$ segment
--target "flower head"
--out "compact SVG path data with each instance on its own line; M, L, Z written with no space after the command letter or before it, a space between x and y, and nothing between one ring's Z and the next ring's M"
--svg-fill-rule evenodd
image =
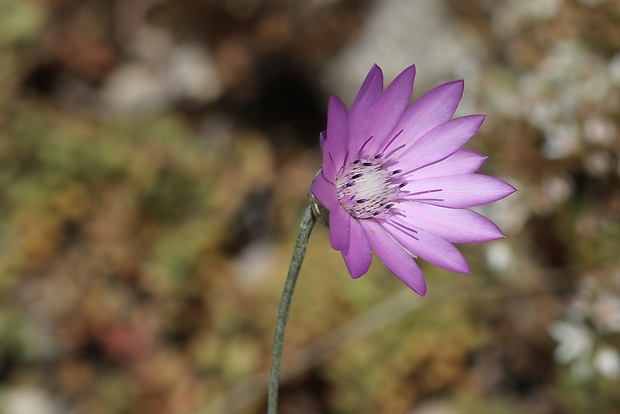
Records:
M484 115L472 115L451 119L463 94L463 81L448 82L432 89L409 106L415 74L415 66L407 67L384 91L382 70L375 64L368 74L349 111L337 96L329 100L327 128L320 138L324 164L312 184L311 193L329 212L329 226L331 246L341 252L352 278L357 278L366 273L371 263L373 251L390 270L413 290L422 295L427 291L424 277L414 258L421 258L440 267L460 273L470 273L469 264L452 243L466 243L490 241L504 236L493 222L468 208L499 200L514 192L514 187L498 179L476 173L487 157L461 148L478 130L484 119Z

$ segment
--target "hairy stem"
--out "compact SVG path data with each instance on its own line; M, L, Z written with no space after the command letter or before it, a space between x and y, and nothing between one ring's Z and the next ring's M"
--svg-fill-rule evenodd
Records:
M272 360L268 390L268 414L276 414L277 410L278 390L285 331L291 302L293 293L298 277L303 260L306 254L308 240L316 220L312 212L312 208L308 207L304 212L297 239L290 264L288 274L284 286L278 311L276 323L272 356Z

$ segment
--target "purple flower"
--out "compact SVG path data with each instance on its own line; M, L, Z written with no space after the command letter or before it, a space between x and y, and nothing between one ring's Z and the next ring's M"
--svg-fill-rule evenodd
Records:
M498 179L476 173L487 157L461 148L478 130L484 119L484 115L472 115L451 119L462 96L463 80L445 83L429 91L409 106L415 74L415 66L407 67L384 91L382 71L376 64L369 72L348 113L339 97L331 97L329 102L327 128L320 136L324 164L312 184L311 192L329 212L329 226L331 246L341 252L352 278L358 278L367 272L371 263L373 251L393 273L412 289L421 295L426 293L426 284L421 270L413 259L418 257L442 268L461 273L470 273L470 266L453 243L483 242L503 237L502 232L493 222L468 208L496 201L514 192L514 187Z

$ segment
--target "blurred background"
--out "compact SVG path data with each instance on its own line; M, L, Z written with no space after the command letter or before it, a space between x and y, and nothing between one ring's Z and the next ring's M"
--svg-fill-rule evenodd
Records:
M337 93L348 106L373 62L383 67L387 83L412 62L417 64L416 97L441 82L464 77L466 89L458 114L487 113L486 122L467 148L491 155L482 170L514 184L519 192L482 210L506 232L505 240L460 247L472 266L472 275L458 275L422 263L430 290L424 299L411 292L377 260L364 278L353 283L339 254L330 249L326 228L315 228L293 302L285 346L281 414L620 413L620 22L619 0L0 0L0 414L251 414L265 411L266 384L277 305L309 185L321 162L317 135L324 129L328 96Z

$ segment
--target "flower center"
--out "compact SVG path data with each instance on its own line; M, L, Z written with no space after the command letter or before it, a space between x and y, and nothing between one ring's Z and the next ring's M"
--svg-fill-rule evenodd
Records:
M400 170L390 170L387 165L379 160L357 159L341 169L336 179L337 197L342 207L353 217L359 219L366 219L375 217L390 210L394 204L402 187L406 184L399 176Z

